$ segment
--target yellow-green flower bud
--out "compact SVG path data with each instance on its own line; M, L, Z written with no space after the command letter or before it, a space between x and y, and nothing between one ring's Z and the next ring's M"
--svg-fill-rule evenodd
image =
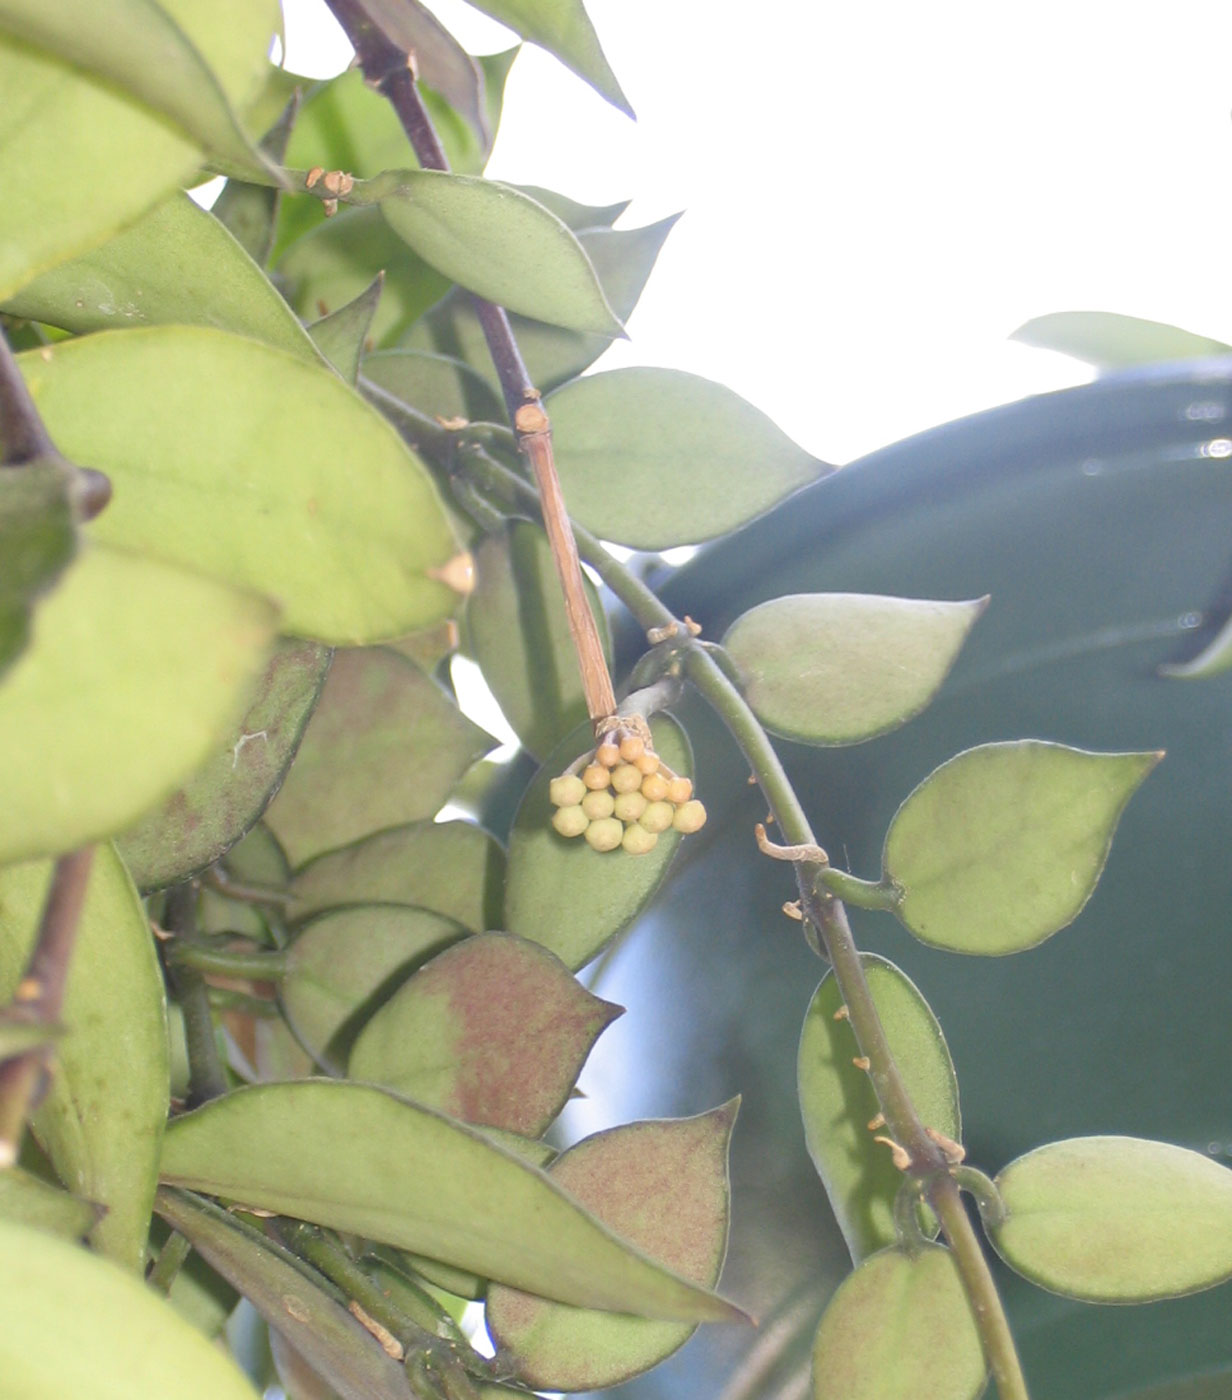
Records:
M659 833L672 827L675 810L670 803L663 801L648 803L638 820L640 825L648 831L654 833Z
M575 775L562 775L551 780L549 787L549 799L556 807L566 807L579 805L588 790L581 778Z
M591 822L580 805L561 806L552 814L552 824L555 830L564 837L571 838L582 835Z
M636 822L631 824L625 829L622 840L622 845L625 851L635 855L647 854L656 844L658 839L658 835L650 831Z
M608 817L590 823L585 832L585 839L592 848L600 852L613 850L622 843L624 832L622 824L613 817Z
M598 791L589 791L581 802L581 808L589 820L600 820L612 816L615 802L612 792L608 789Z
M613 815L625 822L636 822L643 814L647 806L646 798L640 792L621 793L614 801Z
M692 799L680 805L676 810L673 822L675 829L685 834L689 834L697 831L704 825L707 815L703 804L698 799Z
M643 776L635 765L627 763L623 763L611 771L611 784L618 793L637 791L643 783Z

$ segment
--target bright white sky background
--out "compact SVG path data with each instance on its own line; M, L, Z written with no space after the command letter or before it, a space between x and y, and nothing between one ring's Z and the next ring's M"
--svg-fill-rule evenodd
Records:
M633 124L541 51L526 47L513 68L490 176L547 186L589 203L634 200L620 224L631 228L684 209L629 326L632 342L615 348L602 364L661 364L704 374L744 394L815 454L840 463L939 421L1089 377L1077 362L1006 341L1027 318L1061 309L1106 309L1171 322L1219 339L1232 339L1232 67L1232 6L1225 0L1035 0L1011 4L977 0L753 0L587 0L603 46L640 120ZM288 0L288 68L320 77L340 70L349 55L321 0ZM429 0L430 6L473 52L507 48L512 36L458 0Z

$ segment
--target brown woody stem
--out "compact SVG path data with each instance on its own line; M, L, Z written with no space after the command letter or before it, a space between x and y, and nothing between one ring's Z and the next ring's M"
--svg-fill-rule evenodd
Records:
M555 467L550 421L524 363L504 309L476 296L473 303L489 349L520 448L531 467L538 490L546 532L564 594L567 620L577 657L589 715L595 724L615 714L615 694L598 630L586 594L578 554ZM327 0L331 10L354 47L366 80L387 98L396 111L422 168L447 172L448 160L416 86L413 57L400 48L369 14L361 0Z
M34 948L16 992L14 1010L33 1025L53 1026L59 1021L67 978L95 849L91 846L67 854L56 861ZM15 1163L25 1122L38 1094L49 1050L42 1046L0 1064L0 1167Z

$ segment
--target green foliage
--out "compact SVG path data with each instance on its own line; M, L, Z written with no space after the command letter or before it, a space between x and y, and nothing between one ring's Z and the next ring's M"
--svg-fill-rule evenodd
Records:
M1203 602L1202 635L1086 706L1098 753L1015 731L1024 673L1141 640L1112 605L1095 625L1067 611L1074 579L1055 558L1032 584L993 590L1001 534L1062 520L1072 554L1124 534L1152 591L1172 561L1151 551L1162 504L1151 472L1076 476L1042 502L994 474L959 500L975 563L953 586L924 586L939 546L901 480L830 470L724 386L672 369L588 370L632 312L674 221L616 229L625 209L484 178L512 53L475 60L414 0L337 0L361 64L313 85L268 65L277 6L225 0L0 0L0 330L25 353L0 359L0 1268L13 1283L0 1320L0 1375L20 1395L252 1395L215 1337L298 1400L472 1400L633 1384L707 1323L747 1320L716 1290L743 1195L776 1202L802 1137L830 1202L837 1264L810 1258L815 1293L782 1309L797 1253L815 1247L817 1211L737 1259L732 1290L771 1316L731 1389L684 1360L685 1393L763 1394L810 1342L816 1400L975 1400L992 1372L1001 1400L1026 1400L1026 1383L963 1191L1017 1283L1096 1303L1174 1299L1232 1278L1232 1173L1199 1150L1133 1137L1065 1137L1025 1151L993 1178L964 1163L961 1076L974 1155L1009 1154L983 1116L999 1055L962 1020L983 994L967 969L1040 944L1085 913L1126 805L1160 758L1154 732L1125 734L1116 708L1144 678L1185 706L1229 666L1229 625ZM704 1113L719 1066L745 1073L739 1045L695 1035L689 1084L659 1084L658 1047L687 1017L679 972L702 943L698 996L717 986L750 1038L773 1040L818 978L794 975L764 897L742 910L748 868L788 878L753 848L757 818L763 852L793 864L804 943L832 963L804 1012L787 1123L754 1077L729 1179L735 1099ZM1068 312L1027 323L1018 336L1111 366L1225 347L1134 318ZM482 7L629 110L580 0L483 0ZM568 1103L603 1081L587 1060L614 1039L654 1097L695 1116L626 1122L577 1141ZM716 646L597 541L648 551L728 537L691 569ZM680 965L619 1028L601 977L638 961L637 923L660 927ZM477 664L525 750L509 764L456 703L449 661L459 648ZM689 817L638 856L565 838L569 812L628 837L643 801ZM1032 1063L1063 1033L1064 939L1052 986L1009 1051ZM1202 1400L1227 1388L1226 1345L1214 1373L1176 1366L1139 1400ZM841 902L898 916L896 961L859 951ZM790 783L767 732L795 740L840 779ZM870 812L876 760L842 754L874 737L907 800ZM800 488L819 484L832 511L781 546ZM1122 1377L1088 1381L1075 1346L1072 1384L1089 1400L1133 1400ZM498 1356L481 1357L456 1320L481 1297ZM836 867L816 842L806 805L849 866L884 855L876 884ZM694 734L709 757L696 786L721 819L677 853L706 815L691 786ZM873 580L863 530L875 518L894 578ZM218 168L230 178L212 213L184 193ZM684 693L691 684L729 730L728 758ZM573 571L564 509L602 586ZM965 747L939 767L930 723ZM1201 589L1227 565L1195 545ZM817 576L776 590L786 556ZM953 703L966 687L982 697L979 723ZM242 1295L258 1347L237 1341ZM440 171L424 123L434 124L451 169ZM619 715L602 673L621 663ZM1140 977L1172 975L1153 948ZM751 769L758 808L739 798Z

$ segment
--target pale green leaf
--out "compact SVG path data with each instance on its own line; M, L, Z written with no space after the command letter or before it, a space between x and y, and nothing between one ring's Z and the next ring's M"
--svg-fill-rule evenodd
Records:
M593 26L580 0L470 0L476 7L512 29L522 37L543 47L592 86L611 103L629 115L633 113L603 53Z
M1093 1302L1135 1303L1185 1295L1232 1278L1232 1171L1200 1153L1167 1143L1109 1135L1049 1143L1011 1162L996 1178L1008 1215L990 1234L999 1253L1018 1272L1051 1291Z
M376 208L346 209L306 234L291 246L277 267L291 305L304 320L312 320L325 316L354 300L379 274L384 273L383 293L370 330L374 343L381 346L395 339L449 290L451 282L421 259L391 229Z
M1196 656L1186 662L1161 665L1160 674L1183 679L1202 679L1220 674L1232 668L1232 617L1228 617L1218 632Z
M49 54L5 35L0 36L0 89L6 97L0 116L0 183L7 192L0 213L0 301L41 272L100 243L170 192L202 162L203 147L141 101ZM246 99L264 69L275 13L270 1L232 0L168 0L165 9L184 31L233 104ZM13 0L32 24L70 14L65 7L32 0ZM113 28L113 7L73 4L86 15L84 34L97 25Z
M157 1197L157 1212L187 1239L212 1268L250 1301L256 1311L345 1396L367 1400L409 1400L410 1395L401 1366L383 1351L336 1295L314 1285L304 1268L250 1227L213 1204L183 1192L161 1189Z
M368 901L419 906L443 914L476 932L500 926L506 860L498 842L480 827L464 821L423 821L375 833L354 843L315 857L294 874L287 913L295 921L326 908Z
M66 455L106 471L115 484L115 498L91 526L94 537L192 567L275 598L282 606L284 631L333 643L356 643L400 635L450 613L456 596L434 573L455 554L456 545L427 472L389 425L331 372L252 340L207 328L170 326L100 334L21 356L19 363L50 432Z
M39 609L34 639L0 684L0 770L4 775L4 801L0 805L0 863L67 850L125 829L183 782L207 758L238 717L264 667L276 625L276 613L264 600L157 561L98 546L85 550Z
M829 469L785 436L763 413L722 385L675 369L627 368L586 376L552 393L546 404L553 426L558 470L571 513L598 536L633 548L656 549L706 540L741 526Z
M112 0L105 7L83 0L0 0L0 28L112 85L167 118L204 150L240 169L262 174L267 170L236 115L231 99L245 101L254 94L263 69L257 54L246 52L247 64L212 71L207 60L214 57L196 46L210 17L216 24L230 21L201 0ZM278 11L272 0L249 5L263 34L266 50L275 33Z
M528 521L514 520L500 533L487 536L475 552L475 588L467 602L465 621L471 649L500 708L524 746L535 756L545 755L587 717L587 705L557 569L543 529ZM605 616L596 590L585 580L589 604L610 663L610 641Z
M575 235L555 215L511 186L481 178L420 169L388 174L389 189L380 206L387 222L426 262L463 287L509 310L573 330L617 337L624 330L606 299L596 273Z
M460 1123L369 1086L339 1081L312 1080L242 1089L171 1122L164 1139L163 1179L399 1246L560 1301L680 1321L737 1320L742 1316L731 1304L665 1270L602 1227L542 1173Z
M316 346L347 383L353 386L357 383L360 363L379 303L384 279L379 273L371 284L350 302L318 320L308 327L308 332Z
M335 1041L341 1031L352 1041L357 1030L420 964L467 932L460 924L436 912L407 906L361 903L328 911L308 920L286 951L285 972L278 989L287 1020L302 1045L321 1063L345 1065L347 1045Z
M591 1136L559 1156L548 1171L552 1179L608 1226L681 1275L709 1288L717 1284L727 1246L729 1206L728 1148L739 1100L692 1118L631 1123ZM520 1381L539 1390L596 1390L619 1383L656 1365L679 1349L695 1330L692 1324L656 1321L572 1307L497 1285L488 1291L485 1319L502 1358L510 1361Z
M548 209L576 232L595 229L610 229L615 220L629 208L630 200L625 200L604 207L581 203L555 191L532 185L517 185L516 188Z
M853 744L891 729L917 715L934 698L985 602L939 602L868 595L819 593L790 595L765 602L742 614L730 627L722 642L740 672L745 697L769 730L807 743Z
M137 885L144 890L160 888L188 878L216 862L254 825L289 768L329 667L330 652L319 644L284 639L276 646L246 713L190 781L118 838L117 845Z
M67 1030L55 1049L56 1071L32 1125L61 1179L73 1193L106 1208L90 1236L95 1246L132 1269L142 1269L162 1131L168 1108L168 1060L163 982L147 918L127 873L111 847L103 844L95 851L65 990L62 1018ZM0 996L9 997L18 983L35 940L52 869L50 861L12 865L0 871Z
M641 911L661 884L680 838L675 831L664 832L650 853L633 857L622 851L596 852L580 839L567 840L556 833L551 824L550 781L594 745L591 729L588 723L575 731L549 756L524 795L510 836L505 921L508 931L544 944L574 971L589 961ZM670 768L684 777L692 773L692 762L687 737L673 720L661 714L650 722L656 750Z
M903 891L895 913L921 941L954 951L990 955L1008 954L1036 945L1072 921L1089 898L1102 871L1117 822L1130 797L1162 756L1156 753L1096 754L1036 740L983 745L960 754L931 773L900 806L886 835L884 873Z
M488 382L463 361L446 356L408 349L390 349L365 356L362 368L365 384L374 384L403 403L430 417L443 419L464 418L470 421L500 422L504 411L497 393Z
M186 194L178 193L159 204L101 246L36 278L6 302L5 311L80 333L170 323L210 326L249 336L318 364L320 359L297 318L249 256L215 217L198 207Z
M284 191L279 186L248 182L234 177L227 180L209 211L228 231L253 261L263 268L269 263L274 240L276 221ZM282 110L261 139L260 148L275 164L284 165L287 143L299 109L300 97L298 90L292 89L287 95Z
M465 769L492 746L492 738L465 717L441 688L403 656L384 647L338 651L293 766L265 818L294 866L377 831L434 816Z
M892 1248L866 1258L839 1288L824 1311L813 1348L811 1400L976 1400L986 1385L986 1367L979 1337L957 1269L948 1250L929 1245L914 1256Z
M1104 369L1113 369L1142 364L1226 355L1232 352L1232 346L1167 324L1123 314L1098 311L1069 311L1048 314L1029 320L1012 333L1012 338L1033 346L1066 354Z
M678 216L673 216L643 228L629 230L604 228L582 229L577 236L598 277L609 303L622 322L633 312L659 253ZM607 336L573 331L515 315L511 317L511 326L533 383L544 393L577 376L611 346ZM457 288L408 330L402 341L405 346L461 359L499 393L499 385L471 296Z
M865 1126L880 1110L869 1075L851 1063L860 1052L848 1021L834 1019L844 999L832 974L826 974L806 1012L798 1053L798 1089L806 1142L852 1256L857 1261L896 1240L892 1206L903 1179L884 1144L875 1143ZM955 1141L962 1140L957 1081L943 1033L929 1006L913 983L893 964L873 954L861 955L868 984L898 1069L922 1122Z
M86 1235L98 1223L103 1209L69 1193L16 1166L0 1171L0 1220L31 1227L73 1239Z
M75 1245L21 1225L0 1221L0 1273L7 1281L5 1308L0 1313L0 1369L7 1395L22 1400L60 1400L78 1396L92 1400L132 1400L136 1397L176 1396L176 1400L256 1400L255 1393L235 1363L136 1277Z
M28 644L32 615L39 597L52 587L76 552L76 532L72 505L70 471L61 464L41 461L7 467L0 472L0 559L4 559L0 582L0 677Z
M458 941L416 971L369 1020L356 1041L348 1063L349 1077L382 1086L476 1126L497 1127L536 1139L560 1112L598 1035L623 1009L596 997L581 986L558 959L539 944L500 933L484 933Z

